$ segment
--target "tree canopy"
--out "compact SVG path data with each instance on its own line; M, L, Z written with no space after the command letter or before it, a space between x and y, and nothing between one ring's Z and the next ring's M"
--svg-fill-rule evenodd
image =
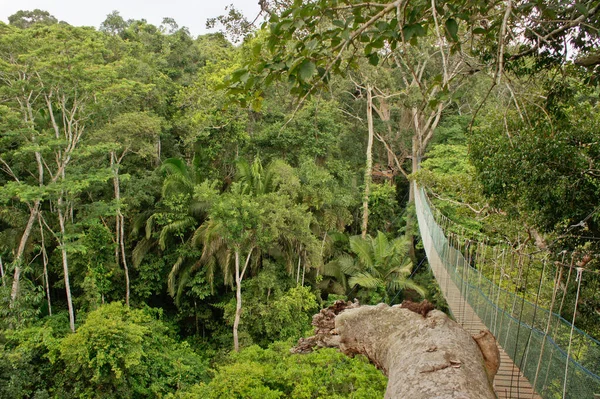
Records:
M600 211L599 12L598 1L445 1L385 0L377 3L346 0L260 0L261 15L253 22L233 7L208 22L225 30L196 37L170 17L157 26L142 19L125 20L117 10L109 14L99 28L70 26L42 10L19 11L0 24L0 397L66 397L372 398L383 396L384 376L362 358L349 359L326 349L301 358L288 353L293 341L308 333L314 312L338 299L391 304L425 297L441 309L447 308L426 263L414 213L415 181L424 188L452 232L525 252L544 252L549 260L548 282L565 252L574 253L591 275L576 292L564 287L565 298L579 298L577 326L598 339ZM576 310L570 304L559 311L566 318ZM504 276L516 282L516 270L506 270ZM536 296L544 306L552 299Z

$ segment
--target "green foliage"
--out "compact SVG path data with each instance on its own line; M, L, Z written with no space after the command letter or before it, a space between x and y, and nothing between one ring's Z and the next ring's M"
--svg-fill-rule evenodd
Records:
M406 4L401 14L393 1L372 7L370 3L358 4L348 1L326 0L314 3L295 3L281 12L270 13L269 19L261 26L266 36L265 41L241 69L232 74L229 84L229 93L237 98L242 93L247 94L241 99L242 106L261 97L262 85L278 80L288 82L291 93L301 97L328 83L334 75L343 75L350 69L358 69L360 57L364 57L372 65L379 65L380 49L386 47L394 51L397 47L408 44L416 47L429 36L435 36L439 19L442 26L441 33L457 51L460 47L459 33L461 25L473 25L480 15L487 15L486 11L494 9L494 3L468 2L461 0L443 3L432 8L421 2ZM484 33L489 37L493 37L493 29ZM346 51L352 47L356 51Z
M12 309L10 305L10 286L4 286L0 287L0 330L4 328L20 328L29 326L37 320L42 314L42 302L44 297L43 286L35 285L33 281L25 280L20 287L20 295L14 303ZM25 272L30 271L26 267ZM7 277L5 281L9 281Z
M8 17L9 24L22 29L26 29L31 27L35 25L50 25L57 24L58 20L53 16L49 14L49 12L38 9L31 11L19 10L14 14Z
M580 82L593 83L599 67L543 69L564 61L565 38L584 56L598 52L597 12L589 12L595 2L525 1L512 9L502 34L505 1L404 2L399 9L389 0L377 4L344 0L295 1L263 0L270 12L262 29L235 47L220 33L194 38L169 17L158 27L143 20L125 20L116 11L109 14L98 30L65 25L43 10L19 11L0 27L0 245L5 274L0 293L0 397L29 398L114 397L381 398L385 379L361 358L350 359L328 350L302 357L288 355L289 345L251 347L222 361L230 345L234 310L235 254L248 269L238 275L243 300L240 329L242 344L267 346L274 341L299 338L307 328L321 298L314 296L317 288L328 302L349 295L371 303L389 300L407 287L439 304L444 303L432 277L422 269L411 281L406 242L393 238L406 225L405 234L416 234L414 207L401 208L399 186L373 184L369 200L371 237L357 238L365 148L365 91L357 86L372 84L376 112L373 162L377 167L409 170L411 125L431 126L437 115L426 112L444 106L433 138L421 137L422 167L411 176L428 188L435 206L464 230L522 238L524 225L561 237L557 244L593 253L599 230L598 195L598 90ZM597 331L597 278L583 284L578 319L589 331ZM69 335L62 253L64 247L79 331ZM216 20L244 35L251 26L236 9ZM159 311L106 303L124 298L124 261L128 261L132 306L159 306ZM17 298L11 303L11 285L16 266L22 270ZM213 357L214 379L208 382L205 357ZM522 43L499 46L498 37L517 37ZM55 315L47 318L46 284ZM575 293L568 289L564 312L568 313ZM189 348L186 339L205 351L202 358ZM468 80L481 69L476 82Z
M594 170L600 159L597 143L600 123L598 116L597 90L585 89L568 79L552 90L544 104L533 105L527 111L530 116L527 122L515 116L504 129L501 125L489 123L487 118L478 128L470 141L470 158L475 166L485 194L489 197L494 205L503 208L510 216L525 218L532 225L544 231L556 230L575 235L595 235L598 217L596 208L600 185ZM581 229L569 228L587 217L591 221ZM539 112L540 106L545 112Z
M62 368L64 364L58 359L60 340L66 333L64 327L68 326L68 318L60 318L60 324L57 330L50 319L44 325L25 328L13 331L6 331L0 334L0 397L20 399L33 397L38 398L50 397L50 393L63 382Z
M346 124L337 102L333 101L326 101L321 99L309 102L291 119L291 115L279 115L271 110L282 105L276 104L265 106L264 116L265 122L261 122L261 129L252 138L252 142L264 156L286 159L292 166L298 166L304 159L313 159L320 163L339 157L339 148L343 130Z
M398 230L401 212L396 195L396 187L388 184L372 184L369 199L369 223L368 228L370 232L382 231L388 233Z
M408 256L408 243L403 237L390 240L380 230L375 238L369 235L364 239L359 236L350 237L349 244L353 257L345 253L327 264L323 274L336 278L337 282L352 290L346 294L360 299L362 303L368 303L375 304L381 302L388 302L399 290L406 289L415 290L420 296L425 296L425 290L408 278L413 266Z
M116 268L114 253L115 247L112 243L112 235L110 229L94 220L85 230L81 237L76 243L77 251L73 251L73 269L78 276L84 276L82 282L79 278L74 280L82 287L84 295L76 301L82 310L94 310L104 300L109 302L122 296L120 295L115 295L116 278L122 277L121 271Z
M288 343L276 343L265 349L255 346L247 348L236 354L232 354L228 364L218 368L211 383L195 386L186 392L179 393L177 397L182 399L203 398L211 399L248 398L307 398L340 398L371 399L383 396L387 379L361 355L351 359L333 349L322 349L307 355L290 355Z
M164 395L205 377L206 363L202 358L192 352L187 344L177 342L168 335L166 326L151 313L146 311L128 309L118 302L103 306L89 314L85 322L76 333L68 336L60 342L60 356L66 365L65 375L69 380L71 385L85 397L142 397Z
M241 328L249 334L253 342L265 347L275 341L292 339L296 340L304 334L309 326L313 315L317 312L318 308L315 296L308 287L298 286L285 291L281 287L281 277L270 284L265 284L265 275L269 271L263 271L255 278L248 281L244 288L244 307ZM225 312L225 317L232 321L235 310L234 304L230 303Z

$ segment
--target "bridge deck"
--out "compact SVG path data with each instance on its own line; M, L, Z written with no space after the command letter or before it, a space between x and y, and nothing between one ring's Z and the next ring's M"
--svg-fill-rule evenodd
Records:
M472 334L476 334L487 328L471 307L463 298L459 289L449 276L434 246L425 221L418 218L423 242L430 266L453 315L456 321ZM501 364L494 381L494 387L499 399L543 399L533 389L531 385L501 346L499 345ZM416 200L417 209L420 207L418 194Z

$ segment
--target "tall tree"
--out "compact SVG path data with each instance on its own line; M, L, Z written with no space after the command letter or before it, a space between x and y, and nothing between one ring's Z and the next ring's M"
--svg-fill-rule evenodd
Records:
M35 9L31 11L20 10L16 13L8 17L9 24L22 29L26 29L31 27L35 25L50 25L57 24L58 20L47 11L44 11L39 9Z
M117 244L115 256L117 263L122 265L125 273L125 302L129 307L130 297L130 279L125 242L125 217L123 213L123 200L121 196L121 186L120 167L126 156L133 153L138 155L141 159L154 157L155 144L158 140L161 129L162 120L155 115L141 112L133 112L119 115L103 129L101 137L105 143L114 143L114 147L110 149L110 167L112 171L115 206L115 240Z
M14 258L15 265L11 303L15 301L18 295L23 251L43 201L49 201L55 211L58 227L55 235L60 248L71 329L76 328L69 277L68 247L70 242L69 225L74 221L73 202L91 183L107 181L109 171L101 168L80 173L72 168L87 156L99 152L100 148L87 142L86 133L94 128L108 115L103 108L114 103L110 98L123 93L124 89L113 65L107 65L102 53L105 36L87 28L75 28L60 24L47 27L37 26L22 31L2 24L0 73L4 82L1 93L3 100L13 109L21 115L21 130L13 130L11 134L17 145L3 155L3 168L13 182L2 188L11 196L26 204L29 209L29 217ZM31 158L34 169L30 171L22 162L21 153ZM11 166L4 156L10 156Z

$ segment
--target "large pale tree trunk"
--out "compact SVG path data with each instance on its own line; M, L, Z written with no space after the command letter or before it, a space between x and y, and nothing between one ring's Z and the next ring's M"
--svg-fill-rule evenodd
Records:
M366 155L366 162L364 180L365 186L363 200L363 213L361 233L362 238L366 238L368 228L369 208L370 187L372 178L372 151L374 135L373 116L373 106L372 89L370 85L367 88L367 110L368 132L368 139Z
M499 352L492 335L488 331L474 338L459 325L442 312L435 310L428 311L433 307L410 303L408 308L397 305L391 308L385 304L374 306L338 303L314 316L315 336L300 340L298 345L291 351L295 353L308 353L315 347L337 347L344 353L351 356L361 353L388 376L388 382L385 399L399 398L422 399L438 398L443 399L462 399L466 398L495 399L492 382L499 365Z

